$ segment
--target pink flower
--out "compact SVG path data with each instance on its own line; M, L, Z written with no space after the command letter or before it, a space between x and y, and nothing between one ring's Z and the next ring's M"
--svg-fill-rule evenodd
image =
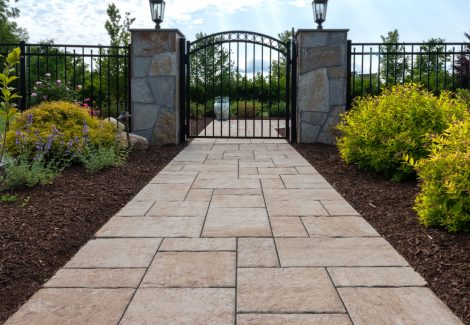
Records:
M37 85L39 86L43 84L42 83L41 81L37 81L36 84Z
M45 77L49 77L47 78L51 77L51 74L50 73L46 73L45 76Z
M31 95L31 97L37 97L37 93L33 92Z
M81 90L82 89L82 85L78 85L76 86L78 90Z
M57 80L56 83L60 85L62 82L61 80Z
M87 102L91 101L91 99L90 98L86 98L82 101Z
M91 107L86 103L84 103L83 102L82 107L87 108Z

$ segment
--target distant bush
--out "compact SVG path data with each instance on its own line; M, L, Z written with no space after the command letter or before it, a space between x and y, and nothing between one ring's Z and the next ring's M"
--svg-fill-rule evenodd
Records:
M344 115L342 121L338 127L342 134L338 141L338 148L343 159L348 163L355 163L361 168L373 170L382 173L395 180L401 180L414 174L414 170L410 165L403 163L403 155L408 154L416 160L428 157L431 135L440 134L450 125L452 121L461 119L467 110L466 102L448 92L444 92L438 97L414 84L406 84L392 87L378 96L357 98L354 102L351 111Z
M436 136L433 140L430 157L419 161L416 165L420 182L421 191L416 200L415 209L421 222L427 226L441 226L452 232L461 231L470 231L470 113L465 120L454 124L442 135Z

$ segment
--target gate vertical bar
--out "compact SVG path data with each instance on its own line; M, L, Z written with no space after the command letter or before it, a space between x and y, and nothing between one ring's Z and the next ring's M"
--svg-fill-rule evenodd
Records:
M290 86L291 70L292 59L291 56L291 47L292 49L291 41L287 41L286 52L286 87L285 92L286 90L286 96L285 101L286 99L285 121L286 125L285 126L285 138L289 140L290 134L289 118L290 108L290 99L291 95L289 93Z
M26 109L26 96L27 98L26 89L26 45L24 41L21 41L20 44L21 55L20 58L20 81L19 90L21 98L20 99L20 110L23 111Z
M182 37L179 41L180 54L180 68L179 77L180 99L179 103L180 109L179 123L180 123L179 137L179 142L182 143L186 142L187 125L186 124L186 64L186 55L187 57L186 48L186 39Z
M291 119L290 140L291 143L297 143L297 45L295 35L293 30L292 34L291 55L292 69L291 74L292 72L291 99Z
M191 136L190 131L191 127L190 122L190 107L191 95L190 84L191 56L190 58L191 45L190 41L186 41L186 49L184 57L184 62L186 65L185 84L186 82L185 91L185 104L186 112L185 117L186 121L185 132L188 138Z
M352 90L352 76L351 65L352 57L351 59L352 53L352 41L348 39L347 46L347 85L346 104L346 108L348 111L351 107L352 103L352 95L353 97Z

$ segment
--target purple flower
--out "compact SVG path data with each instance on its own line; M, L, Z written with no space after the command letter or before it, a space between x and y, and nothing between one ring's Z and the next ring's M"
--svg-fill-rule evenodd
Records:
M85 137L88 135L89 131L89 130L86 120L84 120L83 125L82 132Z
M31 95L31 97L37 97L37 93L33 92Z
M47 139L47 141L44 148L45 153L49 152L52 147L53 142L54 138L54 136L53 135L49 135Z
M16 137L15 135L15 145L19 146L21 142L22 137L23 139L22 134L22 132L18 130L15 133Z
M47 100L48 97L45 95L43 97L44 100Z
M33 123L33 114L28 114L27 117L27 126L31 126Z

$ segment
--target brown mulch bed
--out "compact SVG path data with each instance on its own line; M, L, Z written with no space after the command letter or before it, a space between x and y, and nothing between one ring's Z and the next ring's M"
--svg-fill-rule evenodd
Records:
M93 236L95 232L115 214L186 146L179 146L152 146L145 152L136 152L130 156L127 164L123 167L106 170L95 174L90 174L80 167L67 168L51 185L16 191L17 201L13 203L0 203L0 324L14 312L46 281L61 267Z
M393 182L383 176L370 172L360 170L355 166L347 166L341 160L336 147L319 144L310 145L295 145L296 149L317 169L384 238L388 240L401 255L409 262L411 266L425 278L431 288L465 324L470 324L470 234L451 234L441 229L426 229L418 221L416 213L412 209L418 189L416 181L412 181L401 183Z

